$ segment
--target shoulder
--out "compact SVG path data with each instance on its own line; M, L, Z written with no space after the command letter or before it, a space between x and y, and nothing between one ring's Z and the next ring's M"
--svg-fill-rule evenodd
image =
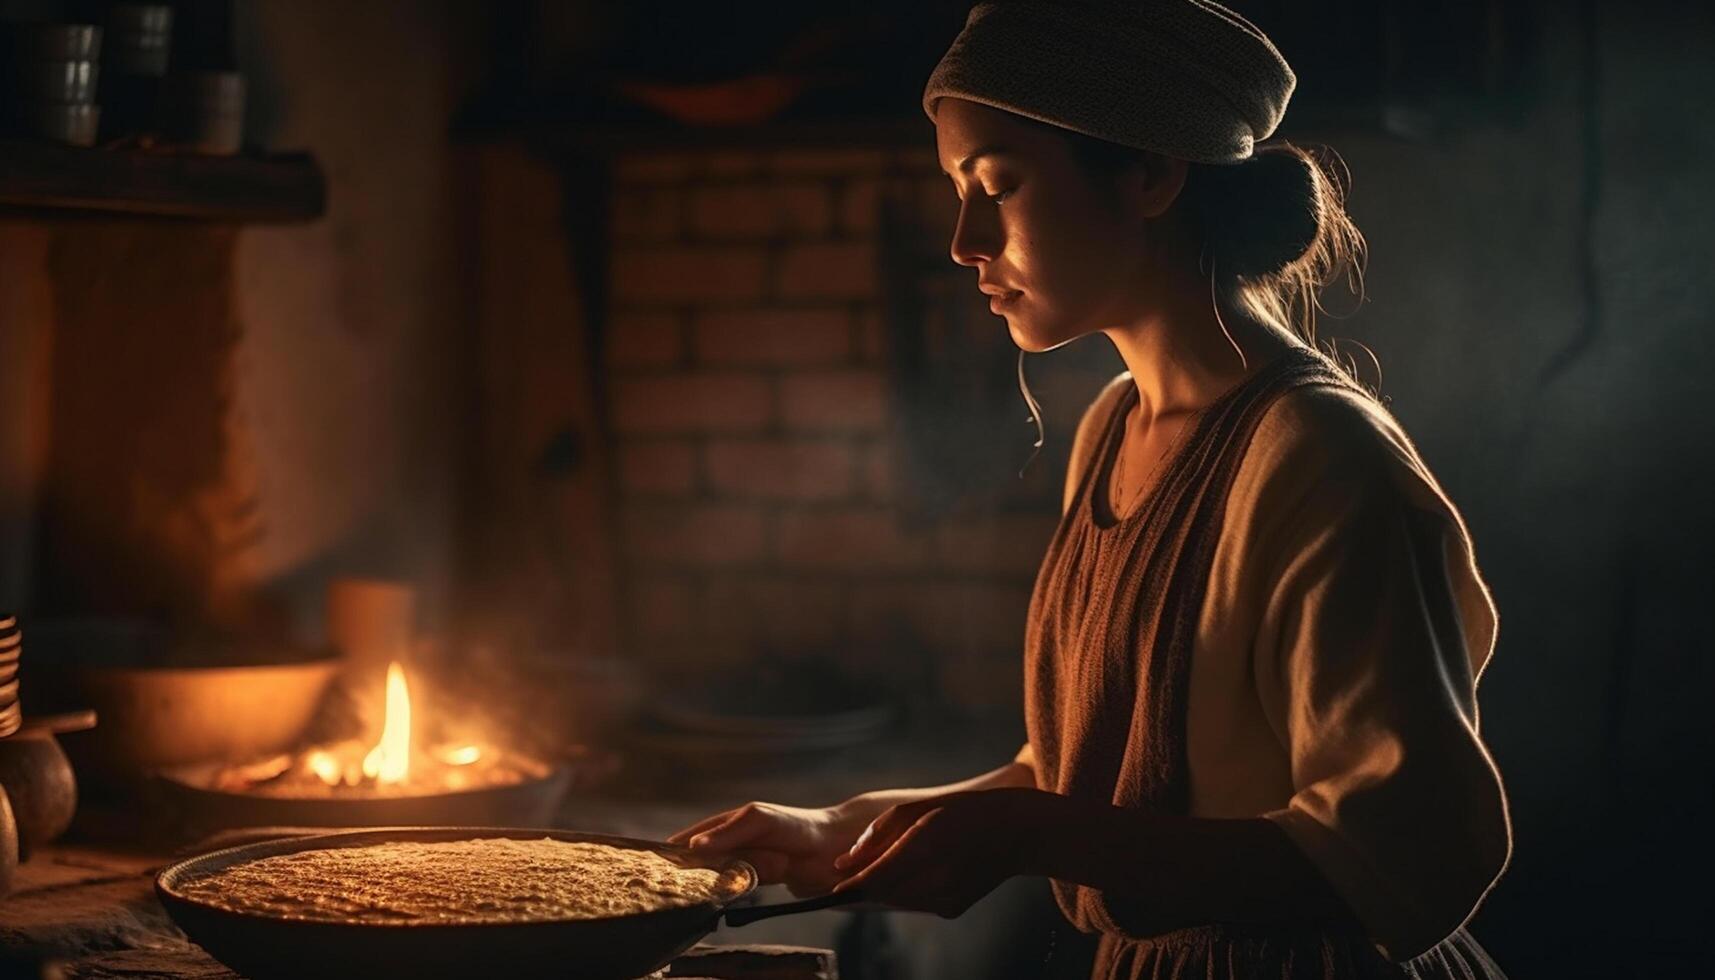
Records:
M1084 411L1078 427L1078 434L1082 437L1088 430L1098 430L1111 414L1133 384L1130 371L1122 371L1106 383Z
M1393 562L1406 553L1423 563L1413 574L1434 575L1442 591L1458 608L1474 675L1486 664L1496 631L1495 606L1476 564L1475 549L1464 520L1397 419L1373 397L1348 385L1330 383L1302 386L1283 395L1264 413L1236 476L1227 503L1227 527L1217 559L1228 579L1258 582L1265 591L1284 579L1287 570L1317 551L1345 556L1347 581L1365 591L1389 571L1365 563L1372 559Z
M1132 387L1132 371L1122 371L1117 374L1101 388L1084 410L1084 417L1077 422L1077 433L1072 440L1072 470L1080 469L1080 451L1086 455L1094 450L1094 444L1101 436L1101 431Z
M1117 375L1107 383L1085 409L1075 432L1068 464L1063 497L1063 508L1069 508L1084 473L1092 461L1106 424L1132 385L1132 378L1128 370Z
M1331 535L1377 541L1401 527L1410 527L1412 535L1435 540L1460 567L1472 565L1473 548L1462 516L1398 421L1375 398L1351 386L1330 383L1301 386L1283 395L1264 414L1235 476L1226 507L1229 527L1242 533L1247 560L1281 563Z
M1283 394L1263 415L1253 436L1240 471L1240 480L1266 484L1275 500L1289 500L1307 493L1390 498L1436 511L1450 506L1413 442L1393 415L1371 395L1344 384L1307 384Z

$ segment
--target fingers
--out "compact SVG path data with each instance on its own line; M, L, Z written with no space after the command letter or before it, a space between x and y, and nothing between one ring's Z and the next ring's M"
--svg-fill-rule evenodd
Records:
M852 863L861 869L835 885L833 891L838 892L856 888L867 888L880 886L885 890L888 885L913 872L909 858L901 860L901 854L913 845L921 831L921 824L913 823L897 836L885 850L865 864Z
M677 832L666 839L667 843L682 846L687 846L689 839L694 835L711 829L732 819L737 810L730 810L715 814Z
M694 850L730 851L746 848L795 852L805 847L801 825L793 816L770 804L752 802L729 812L723 820L703 829L693 829L685 843Z
M767 833L772 823L762 811L747 807L734 812L726 821L691 836L688 843L691 848L722 851L731 850L748 843L752 843Z
M926 813L932 812L943 804L939 798L891 807L870 823L848 851L835 859L835 867L842 871L854 871L874 861L883 854Z
M812 858L795 860L787 869L781 880L796 897L802 898L827 894L844 876L833 869L831 859L819 859Z
M886 849L904 831L900 826L905 819L904 807L895 806L885 811L868 825L846 852L836 856L835 867L843 871L863 867Z
M700 846L698 842L704 839L707 834L732 824L743 816L746 808L741 807L712 816L674 835L668 842L693 847Z
M931 815L908 830L889 850L856 874L834 885L834 893L862 890L863 900L895 908L932 913L945 918L957 918L999 882L981 874L980 869L957 869L939 864L935 857L941 849L935 846L927 822Z

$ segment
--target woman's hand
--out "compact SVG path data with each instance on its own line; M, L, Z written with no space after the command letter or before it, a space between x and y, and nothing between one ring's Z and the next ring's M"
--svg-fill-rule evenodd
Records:
M835 892L862 888L865 900L950 917L959 915L1011 876L1037 873L1035 843L1045 835L1068 831L1067 797L1032 789L1008 788L952 793L892 807L871 823L847 854L841 855L834 866L849 876L835 886Z
M834 807L811 809L755 802L709 817L671 836L668 842L714 853L730 853L753 864L763 883L784 883L797 896L826 894L843 877L833 864L836 857L847 852L876 811L864 806L860 797Z

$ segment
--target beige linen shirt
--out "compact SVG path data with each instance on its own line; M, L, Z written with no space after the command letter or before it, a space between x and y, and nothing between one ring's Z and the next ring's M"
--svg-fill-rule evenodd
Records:
M1287 393L1265 414L1241 465L1227 503L1193 651L1187 722L1191 816L1214 818L1264 817L1276 823L1329 879L1386 954L1402 960L1429 949L1465 922L1504 867L1510 854L1509 825L1500 777L1478 733L1475 683L1493 649L1497 618L1463 522L1398 424L1381 408L1356 392L1315 384ZM1122 373L1093 401L1078 429L1067 484L1070 499L1131 376ZM1033 763L1028 744L1018 761Z

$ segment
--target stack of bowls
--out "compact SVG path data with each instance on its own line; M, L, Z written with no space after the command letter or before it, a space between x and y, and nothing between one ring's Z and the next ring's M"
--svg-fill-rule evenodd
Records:
M106 120L103 129L108 139L124 139L158 134L161 127L160 112L161 87L168 68L173 26L173 7L164 4L116 3L107 8L105 66L109 82L103 92Z
M0 615L0 739L15 734L21 726L22 719L18 696L19 690L18 670L21 653L21 634L16 617L12 615Z
M173 7L167 4L115 3L107 9L107 24L110 41L107 61L110 69L117 74L153 77L165 76L168 67L173 20Z
M86 147L95 142L101 108L95 104L102 36L101 27L85 24L41 24L20 26L13 34L13 114L16 127L23 134Z

